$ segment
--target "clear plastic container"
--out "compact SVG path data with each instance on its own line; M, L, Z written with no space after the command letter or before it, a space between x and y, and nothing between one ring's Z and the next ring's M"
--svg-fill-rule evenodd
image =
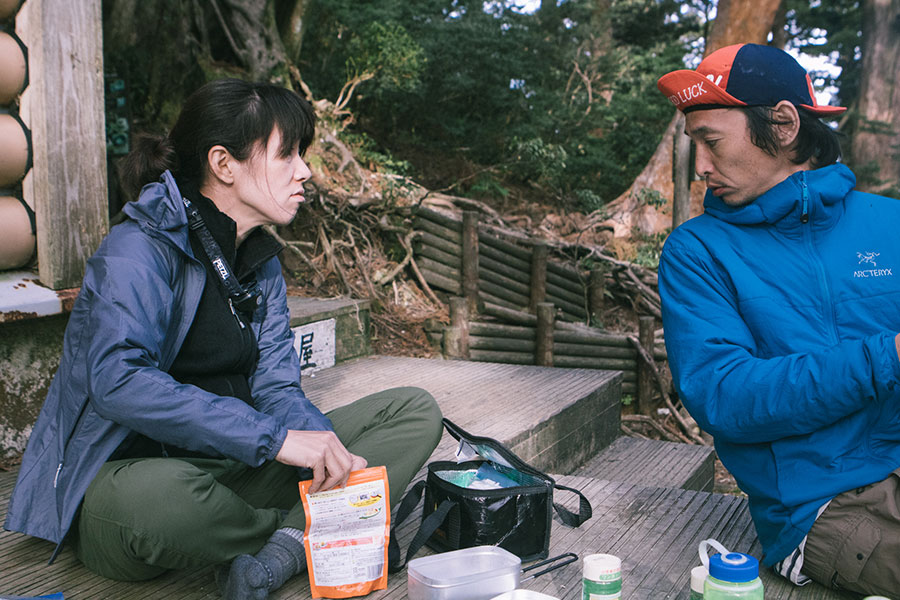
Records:
M521 559L508 551L495 546L478 546L414 559L408 563L408 600L489 600L499 595L517 589L521 572Z

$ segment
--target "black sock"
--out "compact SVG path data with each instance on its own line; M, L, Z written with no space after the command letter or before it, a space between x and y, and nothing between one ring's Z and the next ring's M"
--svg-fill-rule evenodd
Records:
M292 528L281 528L274 533L263 547L255 556L241 555L235 558L230 567L224 585L220 585L223 597L229 600L266 600L268 593L282 586L289 578L303 570L306 566L305 551L303 543L303 532Z

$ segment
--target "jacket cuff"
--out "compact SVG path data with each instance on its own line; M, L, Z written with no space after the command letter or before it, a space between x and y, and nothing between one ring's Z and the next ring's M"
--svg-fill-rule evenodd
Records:
M267 452L265 458L270 461L274 460L281 449L287 436L288 429L282 425L273 436L272 443Z

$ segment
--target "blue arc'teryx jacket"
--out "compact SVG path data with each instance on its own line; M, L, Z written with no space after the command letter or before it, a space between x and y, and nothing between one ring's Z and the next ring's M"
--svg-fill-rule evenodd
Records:
M60 543L67 532L85 492L98 470L132 430L168 445L238 460L255 467L276 456L289 430L331 430L331 423L301 392L299 359L294 349L286 300L286 290L278 257L271 258L255 273L262 290L262 305L253 313L251 326L258 340L259 360L249 380L254 406L236 398L216 396L191 385L177 383L167 372L175 358L193 321L206 278L205 269L192 253L184 207L174 179L167 171L158 183L145 186L138 200L123 208L130 219L114 227L88 263L81 290L73 308L66 331L61 362L28 443L8 509L5 528Z
M765 554L764 563L771 566L794 550L811 528L820 507L838 494L883 479L900 464L900 368L893 337L900 331L900 200L852 191L856 178L844 165L796 173L746 206L733 208L707 193L704 213L672 231L664 247L658 271L668 358L681 399L702 428L713 435L719 457L749 497L750 509Z

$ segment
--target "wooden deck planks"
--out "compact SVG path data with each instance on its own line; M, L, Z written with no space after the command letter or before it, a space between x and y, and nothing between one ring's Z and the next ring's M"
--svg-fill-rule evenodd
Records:
M509 443L531 439L532 432L572 410L572 404L584 404L582 412L608 413L618 402L617 390L621 377L618 373L579 369L565 369L376 356L348 362L303 378L303 388L312 401L325 411L347 404L370 393L397 386L416 386L425 388L435 396L445 415L465 429ZM67 599L100 598L156 599L161 598L219 598L210 569L172 573L148 582L128 583L110 581L92 574L80 565L70 549L65 549L53 565L45 565L54 547L48 542L4 531L0 533L0 594L35 595L63 591ZM309 597L308 583L301 576L290 583L272 598ZM0 514L4 516L16 473L0 473ZM445 432L431 460L452 458L457 443ZM418 527L420 509L398 532L404 549ZM391 577L389 590L378 594L406 597L405 575Z
M646 488L627 483L571 476L557 477L559 483L580 489L592 500L595 516L580 528L568 528L554 519L550 555L573 551L582 557L595 551L617 554L623 561L623 597L652 600L668 598L686 599L690 569L699 563L697 546L701 540L714 536L730 549L760 556L761 551L748 513L746 500L731 496L668 488ZM70 550L65 550L54 566L43 565L52 547L49 543L6 532L0 538L0 582L15 593L39 594L62 590L68 598L123 598L136 599L179 598L203 599L219 597L213 585L211 569L173 573L153 581L139 584L112 582L92 575L77 564ZM523 582L522 587L567 600L580 598L581 566L575 563L533 580ZM768 600L848 600L851 596L829 591L816 584L797 589L765 568L762 574ZM372 600L404 600L406 592L406 575L402 572L390 577L388 589L371 595ZM309 598L308 584L305 577L297 577L274 595L274 599ZM418 524L418 515L414 515L412 522L401 529L401 547L405 549ZM555 500L571 507L575 505L574 495L558 491ZM11 474L1 474L0 488L8 489L12 479ZM10 561L17 563L17 567L9 571Z
M732 550L748 552L759 558L761 551L749 516L746 500L731 496L686 490L638 487L625 482L607 482L571 476L558 478L560 483L581 489L594 501L595 517L579 529L568 529L555 521L552 554L569 551L576 552L582 557L593 552L613 553L623 559L623 598L659 599L668 598L687 599L690 569L699 563L697 548L699 542L710 537L716 538ZM764 568L762 574L768 600L817 599L827 600L848 599L855 596L830 591L814 583L799 589ZM568 574L561 573L541 583L541 578L524 586L560 598L577 599L581 570L567 567Z
M687 599L689 570L698 563L697 546L701 540L713 536L731 549L762 555L744 500L731 496L661 487L644 487L631 480L622 481L578 476L556 476L559 483L580 489L592 500L594 517L578 529L567 528L554 518L550 555L576 551L581 557L593 552L611 552L623 558L623 597L652 600L667 598ZM433 393L447 416L473 433L494 437L505 443L534 429L554 427L541 423L565 414L573 399L588 398L599 387L617 384L616 376L603 372L450 361L372 357L330 368L304 380L304 388L311 399L326 411L380 389L401 385L422 386ZM36 595L62 591L68 600L103 598L136 600L177 599L203 600L218 598L211 568L170 573L152 581L140 583L113 582L90 573L79 564L70 549L65 549L53 565L45 565L53 548L51 543L3 531L0 535L0 593ZM522 587L567 600L578 600L581 594L581 564L576 562L544 576L523 582ZM850 598L813 584L798 589L766 570L762 573L768 600L846 600ZM404 600L406 596L406 571L390 576L387 589L368 596L373 600ZM307 578L300 575L270 597L274 599L310 598ZM618 477L639 469L638 460L661 462L675 450L656 445L650 456L621 461ZM398 538L404 551L418 527L420 509L399 530ZM16 473L0 473L0 515L4 513ZM446 432L431 460L450 458L457 444ZM575 495L557 491L555 500L571 508L578 507Z
M715 452L711 447L626 437L620 437L573 473L574 475L629 482L641 485L689 489L701 491L714 491Z

